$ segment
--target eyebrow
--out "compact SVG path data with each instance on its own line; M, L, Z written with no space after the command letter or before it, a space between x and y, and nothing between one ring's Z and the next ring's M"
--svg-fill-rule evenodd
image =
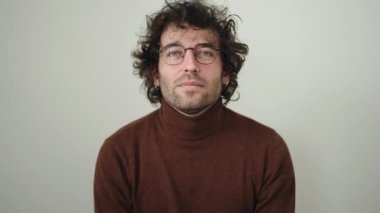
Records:
M200 43L194 46L195 47L200 47L198 46L204 47L208 47L216 49L219 49L215 47L216 46L211 43L205 42L207 43ZM174 43L170 43L160 48L163 49L164 49L175 46L180 46L184 47L183 46L181 43L177 42L172 42Z
M161 49L164 49L165 47L165 49L170 47L177 46L183 46L178 42L172 42L174 43L170 43L166 45L161 47Z
M210 43L202 43L195 45L197 46L208 47L216 49L218 49L214 44Z

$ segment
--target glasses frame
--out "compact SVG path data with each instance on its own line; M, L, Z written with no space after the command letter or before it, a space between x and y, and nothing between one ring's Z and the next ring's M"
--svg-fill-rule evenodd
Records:
M183 48L184 51L182 55L181 56L181 61L180 59L178 63L168 63L165 59L165 57L162 57L163 61L167 64L173 66L177 65L183 62L186 54L187 49L188 50L192 50L192 53L196 61L200 64L207 65L211 64L215 61L217 57L217 53L222 49L218 48L215 48L213 45L209 44L199 44L194 47L192 47L186 48L181 45L177 44L169 44L159 49L160 56L166 49L173 47L179 47ZM215 51L216 53L214 59L210 62L206 63L202 62L200 62L196 53L198 48L203 48L201 47L209 48Z

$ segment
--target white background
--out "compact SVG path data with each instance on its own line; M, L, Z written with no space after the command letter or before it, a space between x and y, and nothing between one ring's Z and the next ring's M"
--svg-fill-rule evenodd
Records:
M135 47L139 34L143 33L146 15L156 11L163 5L163 1L49 0L0 0L0 210L5 213L78 212L93 212L92 190L94 167L98 151L104 139L125 124L155 109L148 102L143 91L140 87L141 81L133 74L131 52ZM241 99L229 105L232 109L255 119L276 129L286 140L293 158L297 183L297 213L337 213L378 212L380 208L379 141L380 136L379 59L379 32L380 8L377 0L230 0L221 2L242 18L238 29L240 40L250 45L250 53L239 77Z

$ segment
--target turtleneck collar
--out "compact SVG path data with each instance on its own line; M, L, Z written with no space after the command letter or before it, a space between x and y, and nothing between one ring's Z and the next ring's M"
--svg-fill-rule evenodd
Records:
M161 107L159 110L159 121L165 134L170 134L170 137L174 139L187 140L198 140L208 136L217 130L220 126L222 124L223 118L224 107L220 98L215 104L202 114L198 116L192 117L187 116L179 112L171 106L165 101L161 101Z

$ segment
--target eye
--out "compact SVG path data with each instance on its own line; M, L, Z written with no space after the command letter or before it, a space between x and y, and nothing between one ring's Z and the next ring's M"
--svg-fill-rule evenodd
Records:
M183 56L184 52L183 48L179 46L173 46L171 47L170 47L164 50L164 53L165 57L170 58L179 58Z
M168 57L180 57L182 55L180 51L176 50L172 51L167 51L165 55Z
M201 48L197 51L197 55L201 57L214 57L215 53L215 51L213 49L209 48Z

